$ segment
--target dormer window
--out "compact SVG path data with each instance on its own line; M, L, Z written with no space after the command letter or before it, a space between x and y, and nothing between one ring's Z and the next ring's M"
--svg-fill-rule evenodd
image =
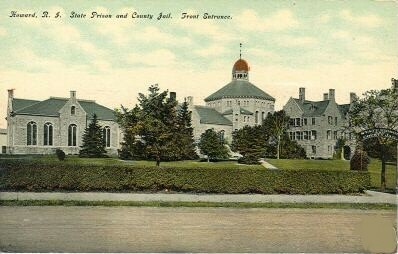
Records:
M76 111L76 107L74 106L72 106L71 109L71 115L75 115Z

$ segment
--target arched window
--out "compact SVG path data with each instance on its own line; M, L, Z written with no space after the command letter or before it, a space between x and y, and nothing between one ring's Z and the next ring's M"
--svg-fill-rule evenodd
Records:
M262 112L262 120L266 119L265 118L265 112Z
M110 147L111 142L110 139L111 139L110 128L111 127L107 126L103 128L103 136L104 142L106 147Z
M255 113L255 122L257 125L258 121L259 113L257 110Z
M70 126L69 124L68 133L68 146L77 146L77 139L76 141L77 135L77 126L75 124L71 124Z
M53 144L53 125L50 123L45 123L44 126L44 136L43 145L46 146L52 146Z
M37 145L37 127L36 123L32 121L27 124L27 145Z
M71 115L75 115L76 111L76 107L74 106L72 106L71 109Z

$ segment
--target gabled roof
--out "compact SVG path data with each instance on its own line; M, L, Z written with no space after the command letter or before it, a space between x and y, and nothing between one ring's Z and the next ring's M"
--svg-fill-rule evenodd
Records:
M301 108L303 112L303 116L306 117L321 116L325 111L328 106L330 101L329 100L319 101L310 101L306 100L303 102L296 98L294 98L294 99L297 104Z
M352 104L340 104L342 105L338 105L338 107L343 117L345 117L348 112L349 112L350 106Z
M200 123L210 124L225 125L232 125L232 122L217 111L213 108L208 107L204 106L194 106L195 110L198 112L200 119Z
M30 106L41 101L36 100L34 100L22 99L14 98L12 101L12 106L14 111L19 110L28 106Z
M255 98L268 100L275 101L275 99L271 96L253 84L246 80L234 80L229 83L217 91L206 98L205 97L205 101L211 101L223 98Z
M17 114L31 115L50 116L59 116L59 110L67 103L68 99L66 98L53 98L53 97L43 101L36 101L32 104L28 106L17 109L14 108L14 113ZM87 114L88 117L90 117L95 113L99 120L116 120L115 113L114 111L101 105L100 105L93 101L81 100L77 100Z
M253 115L253 113L248 110L245 109L240 107L240 113L244 115ZM231 115L233 112L233 110L231 109L227 110L222 114L225 115Z

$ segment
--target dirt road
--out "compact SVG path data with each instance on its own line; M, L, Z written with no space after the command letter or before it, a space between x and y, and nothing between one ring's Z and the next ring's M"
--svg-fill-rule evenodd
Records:
M395 251L395 211L377 211L314 209L248 209L226 208L176 208L134 207L0 207L0 250L16 252L183 252L336 252Z

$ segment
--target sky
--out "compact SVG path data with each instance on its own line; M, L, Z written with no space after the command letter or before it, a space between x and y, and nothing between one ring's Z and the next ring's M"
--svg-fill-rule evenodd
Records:
M391 78L397 77L398 43L397 29L398 21L397 3L390 1L304 1L161 1L0 1L0 115L0 127L6 127L7 89L15 88L15 98L44 100L51 96L69 97L69 90L76 90L78 98L95 100L99 103L113 109L123 105L131 108L136 104L138 92L145 93L149 85L156 84L163 90L176 91L178 101L187 96L193 96L195 104L204 104L203 99L231 81L232 66L239 57L239 44L242 43L242 56L250 65L250 81L257 86L276 98L276 109L281 109L290 97L297 97L299 87L306 87L306 98L312 100L322 100L322 94L330 88L336 89L336 99L338 103L348 103L350 91L361 95L365 90L387 88L391 86ZM230 16L230 19L202 19L203 13ZM36 13L37 18L9 17L14 10L19 14ZM135 12L140 15L153 14L153 19L134 19L130 17ZM199 19L181 19L182 13L199 14ZM90 18L93 11L103 15L111 14L113 18ZM164 14L171 13L172 18L157 20L160 11ZM70 18L71 12L86 14L86 18ZM128 18L116 18L116 14L128 14ZM41 18L43 11L48 11L49 18ZM57 11L61 17L55 18Z

